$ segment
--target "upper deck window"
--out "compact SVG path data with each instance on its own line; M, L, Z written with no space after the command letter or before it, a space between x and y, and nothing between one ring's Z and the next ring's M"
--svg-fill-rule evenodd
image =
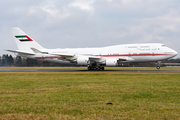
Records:
M166 47L166 45L161 45L161 47Z
M151 46L149 46L141 46L141 48L147 48Z

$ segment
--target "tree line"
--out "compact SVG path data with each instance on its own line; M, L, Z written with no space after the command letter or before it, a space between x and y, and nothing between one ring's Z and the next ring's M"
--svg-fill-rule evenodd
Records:
M3 67L12 66L20 66L18 67L25 66L65 66L62 64L57 63L53 63L46 61L39 61L35 59L21 57L21 56L12 57L12 55L4 54L1 56L0 57L0 66L5 66Z

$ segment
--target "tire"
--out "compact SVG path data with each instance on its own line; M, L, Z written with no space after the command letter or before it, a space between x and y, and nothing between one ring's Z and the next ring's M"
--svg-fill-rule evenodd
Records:
M159 70L160 68L160 66L155 67Z
M88 67L88 70L92 70L92 68L90 67Z
M101 70L104 70L104 67L102 67Z

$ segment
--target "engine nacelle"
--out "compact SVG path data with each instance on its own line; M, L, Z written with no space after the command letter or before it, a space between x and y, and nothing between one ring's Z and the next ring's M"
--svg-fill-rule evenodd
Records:
M115 59L107 59L106 62L106 66L112 67L117 66L118 66L117 60Z
M89 60L89 57L85 56L80 56L82 57L78 57L77 60L77 64L80 65L87 65Z

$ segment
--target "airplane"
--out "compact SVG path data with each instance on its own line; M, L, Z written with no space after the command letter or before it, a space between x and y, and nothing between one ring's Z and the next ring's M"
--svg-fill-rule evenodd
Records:
M88 70L104 70L105 65L106 66L119 66L123 64L124 63L129 63L148 62L157 62L157 67L155 68L160 69L160 65L162 60L169 59L176 56L178 53L174 50L161 43L153 43L131 44L126 44L110 46L103 47L89 48L80 48L52 49L48 49L43 47L39 44L33 39L19 28L17 27L13 27L15 28L11 28L11 30L18 48L18 50L5 50L11 52L12 52L18 55L19 56L36 59L40 60L44 60L52 62L60 62L65 61L70 63L74 63L78 65L87 66Z

